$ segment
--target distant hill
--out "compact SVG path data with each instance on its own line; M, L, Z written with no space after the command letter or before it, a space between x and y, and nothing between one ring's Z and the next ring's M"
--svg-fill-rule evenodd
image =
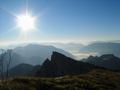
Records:
M36 44L31 44L27 45L23 47L18 47L12 50L12 61L10 66L11 68L19 64L24 63L32 65L40 65L44 62L46 58L50 58L52 54L53 51L56 51L61 53L65 55L73 58L74 56L71 54L61 49L57 48L53 46L42 45ZM7 61L9 57L7 53L6 52L6 56L4 57Z
M37 70L39 70L41 66L39 65L34 66L27 64L24 63L20 64L14 67L9 70L9 76L11 77L24 76L34 76Z
M29 73L30 72L33 70L33 66L28 64L26 64L22 63L24 64L20 64L16 66L15 67L10 69L9 71L9 75L12 76L22 76L26 75L26 77Z
M99 66L104 67L110 69L120 70L120 58L117 57L112 54L106 54L104 55L103 55L99 57L95 56L91 56L86 59L82 60L85 62Z
M37 73L37 76L50 77L56 76L71 75L76 75L86 73L95 68L98 68L94 66L94 65L86 63L79 61L77 61L60 53L56 52L53 52L52 57L51 55L51 60L47 59L43 64L40 69Z
M118 57L120 57L120 43L111 43L103 42L99 42L97 43L93 43L82 48L80 50L81 53L95 53L99 55L108 54L113 54Z

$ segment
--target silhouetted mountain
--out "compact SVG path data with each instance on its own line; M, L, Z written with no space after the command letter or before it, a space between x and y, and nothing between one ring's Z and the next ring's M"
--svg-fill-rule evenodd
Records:
M74 75L86 73L95 68L98 68L94 66L94 65L86 63L79 61L77 61L71 58L57 52L53 52L52 57L51 55L51 60L47 59L46 60L41 67L41 69L37 72L37 76L49 77L56 76L70 75Z
M120 58L117 57L111 54L107 54L103 55L99 57L95 56L96 57L92 56L91 56L84 60L86 62L99 66L104 67L110 69L120 69Z
M40 65L34 66L27 64L24 63L20 64L14 67L9 70L9 75L10 77L23 76L34 76L36 72L36 71L40 69Z
M112 43L102 42L100 43L94 43L84 47L81 49L80 48L80 52L94 53L97 53L98 55L109 54L113 54L118 57L120 57L120 43Z

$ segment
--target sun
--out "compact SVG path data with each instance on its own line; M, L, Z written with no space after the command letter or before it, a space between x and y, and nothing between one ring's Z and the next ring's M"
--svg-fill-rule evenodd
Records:
M23 32L27 32L32 30L35 29L35 17L34 17L29 14L24 14L17 16L17 25Z

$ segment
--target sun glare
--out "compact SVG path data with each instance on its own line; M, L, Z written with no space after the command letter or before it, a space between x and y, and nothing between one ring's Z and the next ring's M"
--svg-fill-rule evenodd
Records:
M23 14L18 16L17 17L17 24L20 29L24 32L27 32L33 30L35 27L35 17L33 17L29 14Z

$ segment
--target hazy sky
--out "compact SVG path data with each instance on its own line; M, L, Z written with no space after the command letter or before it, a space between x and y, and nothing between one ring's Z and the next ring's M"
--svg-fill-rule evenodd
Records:
M30 13L37 18L36 22L36 26L37 30L30 32L25 36L23 37L22 33L19 28L15 28L16 26L16 17L12 14L19 15L25 11L26 5L26 0L0 0L0 11L0 41L1 43L6 42L23 40L24 42L24 37L26 41L36 41L45 42L49 41L62 42L76 42L83 43L87 41L97 41L114 40L118 40L120 37L120 0L27 0L28 2L29 13Z

